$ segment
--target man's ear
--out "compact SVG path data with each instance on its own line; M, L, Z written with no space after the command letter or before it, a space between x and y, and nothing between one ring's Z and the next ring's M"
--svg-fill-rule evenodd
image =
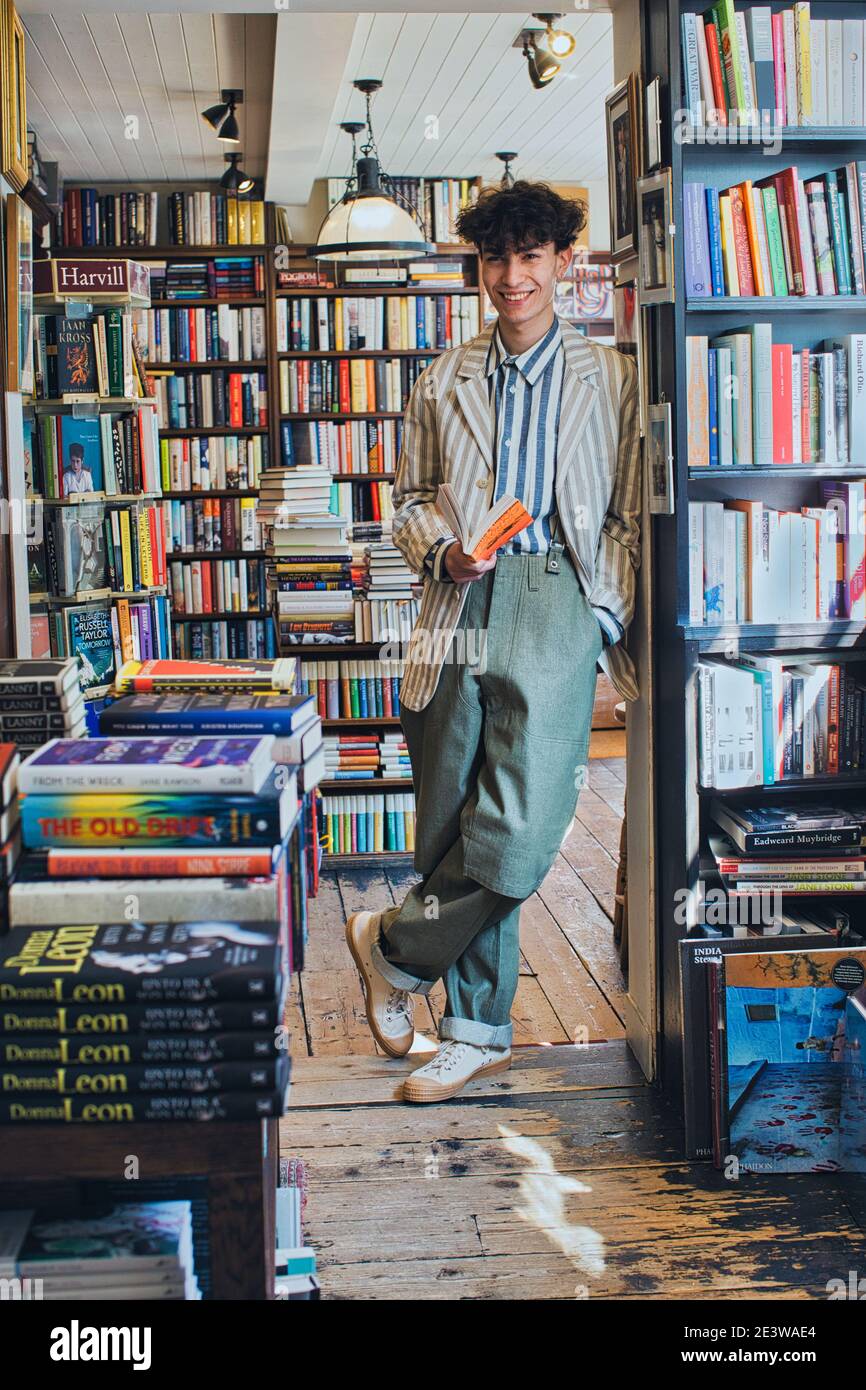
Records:
M556 253L556 272L557 278L562 278L572 263L573 257L573 247L570 246L563 251Z

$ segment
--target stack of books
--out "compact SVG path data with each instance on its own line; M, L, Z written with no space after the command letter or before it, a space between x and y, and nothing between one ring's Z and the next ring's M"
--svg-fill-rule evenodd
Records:
M328 780L343 781L385 779L403 779L411 782L412 772L406 743L402 732L366 732L326 735L324 739L325 775Z
M778 655L742 651L737 660L703 656L698 663L698 737L700 785L727 788L769 785L791 779L850 774L866 768L866 680L862 668L851 662L837 662L820 653L807 652Z
M775 10L769 5L753 5L735 10L734 0L719 0L703 14L687 12L681 15L684 93L692 125L859 126L864 125L864 26L862 17L813 19L808 0L802 0L786 10Z
M256 517L267 531L270 569L268 580L281 648L311 642L351 642L355 629L353 592L352 551L347 542L347 520L331 511L331 481L327 468L307 466L269 470L263 477Z
M857 462L857 449L866 427L866 334L852 333L825 340L816 349L796 348L789 343L773 343L770 323L756 323L743 330L732 330L717 338L695 335L686 338L688 399L695 404L689 415L688 455L689 467L776 466Z
M724 190L694 182L684 184L686 267L686 292L690 297L727 296L847 296L865 293L863 229L866 199L863 177L866 165L861 161L802 179L793 166L754 184L748 180Z
M278 299L276 314L277 352L392 350L442 350L470 341L480 330L478 297L474 295L438 294L353 296L348 294L330 297ZM366 283L370 271L358 268Z
M737 899L752 894L781 894L797 896L797 917L805 916L806 922L798 925L797 930L832 930L834 934L850 936L850 919L845 932L835 917L836 909L819 903L800 907L799 898L824 895L861 893L866 891L866 862L862 848L836 849L808 848L809 828L814 820L842 820L839 814L821 815L826 808L802 804L799 819L797 809L768 806L761 808L718 807L718 814L742 839L759 834L766 840L766 848L746 854L733 837L719 829L709 831L708 844L714 870L728 896ZM784 839L785 834L803 837L801 841L773 845L773 835ZM794 934L793 923L781 921L779 934Z
M22 755L27 755L50 739L60 736L79 738L85 735L86 725L84 702L79 684L79 664L73 659L54 660L8 659L0 661L0 741L14 745ZM7 805L4 782L3 806Z
M360 580L360 592L355 608L355 624L356 640L363 642L377 641L389 635L402 641L407 641L417 615L419 605L416 597L421 579L409 569L400 551L389 540L369 545L364 548L364 568Z
M52 1207L41 1210L26 1209L0 1212L0 1278L20 1280L34 1298L65 1301L197 1300L201 1297L193 1262L193 1221L190 1201L150 1201L65 1210Z
M301 1218L306 1197L306 1174L303 1162L297 1159L281 1158L279 1164L279 1180L276 1195L275 1221L276 1235L276 1282L275 1295L278 1299L295 1300L311 1300L320 1298L318 1282L316 1278L316 1258L314 1250L304 1244Z
M68 188L64 188L62 209L58 218L57 243L64 247L107 247L152 246L157 244L158 193L130 192L100 195L95 187Z
M350 534L352 542L380 541L390 537L394 512L392 483L371 481L363 485L344 482L335 483L332 494L339 514L351 519Z
M16 1043L65 1043L66 1062L60 1066L16 1061L0 1066L0 1124L256 1120L283 1114L291 1063L286 1050L277 1048L275 1031L281 1025L287 978L284 954L276 925L266 922L240 924L212 920L146 925L138 921L69 924L63 909L62 885L57 886L58 910L50 921L30 927L14 927L0 946L0 982L5 1003L0 1029L0 1057ZM82 1044L82 1033L123 1033L119 1060L92 1062ZM232 1060L200 1061L196 1056L202 1034L234 1035L231 1044L222 1041Z
M400 712L399 700L403 669L402 662L371 658L359 659L317 661L304 659L299 660L297 691L312 694L322 719L397 718Z
M222 299L232 301L264 295L265 280L263 259L258 256L233 256L181 261L152 262L150 268L151 292L154 299L175 300Z

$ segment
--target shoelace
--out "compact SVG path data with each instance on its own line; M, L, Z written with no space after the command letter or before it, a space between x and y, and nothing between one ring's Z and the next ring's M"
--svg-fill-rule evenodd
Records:
M448 1041L440 1048L435 1058L423 1069L431 1074L440 1074L454 1069L464 1057L467 1044L457 1041Z
M396 987L391 990L385 1006L385 1017L390 1021L401 1016L411 1025L413 1021L413 1014L410 994L403 990Z

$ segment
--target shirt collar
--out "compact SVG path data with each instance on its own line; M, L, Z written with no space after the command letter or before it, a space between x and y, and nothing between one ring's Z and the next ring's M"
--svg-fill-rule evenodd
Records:
M562 350L562 336L559 319L555 317L553 323L545 336L521 354L512 357L507 351L502 341L497 323L492 337L486 372L489 377L506 359L514 365L531 387L537 382L557 352Z

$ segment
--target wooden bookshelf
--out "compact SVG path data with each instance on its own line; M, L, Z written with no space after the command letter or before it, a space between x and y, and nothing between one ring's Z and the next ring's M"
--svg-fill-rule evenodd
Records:
M688 501L751 497L783 509L814 503L820 479L866 476L866 465L836 464L805 466L688 468L687 456L686 336L695 334L713 336L757 322L771 322L775 340L809 348L829 336L856 331L866 308L864 295L685 298L679 287L686 283L683 226L685 181L726 188L745 179L760 180L796 163L801 180L862 157L863 128L784 127L779 133L779 148L771 151L738 128L694 132L677 117L684 108L680 19L685 12L706 13L707 0L646 0L643 34L644 73L660 77L662 165L671 167L676 303L644 307L648 328L647 401L672 401L675 513L653 517L654 629L657 711L655 760L664 771L656 791L656 860L660 994L660 1077L667 1094L681 1104L688 1056L683 1035L679 951L687 929L675 921L676 895L686 889L699 892L710 797L741 795L701 788L698 773L697 665L703 653L735 656L737 649L783 653L804 650L866 658L866 632L862 623L845 620L799 624L733 623L703 627L689 622ZM866 788L866 769L853 774L787 779L770 787L743 790L752 801L813 788L823 800L836 788ZM832 0L812 0L812 18L839 18L849 8ZM797 935L797 947L832 944L827 935ZM773 11L791 7L773 2Z

